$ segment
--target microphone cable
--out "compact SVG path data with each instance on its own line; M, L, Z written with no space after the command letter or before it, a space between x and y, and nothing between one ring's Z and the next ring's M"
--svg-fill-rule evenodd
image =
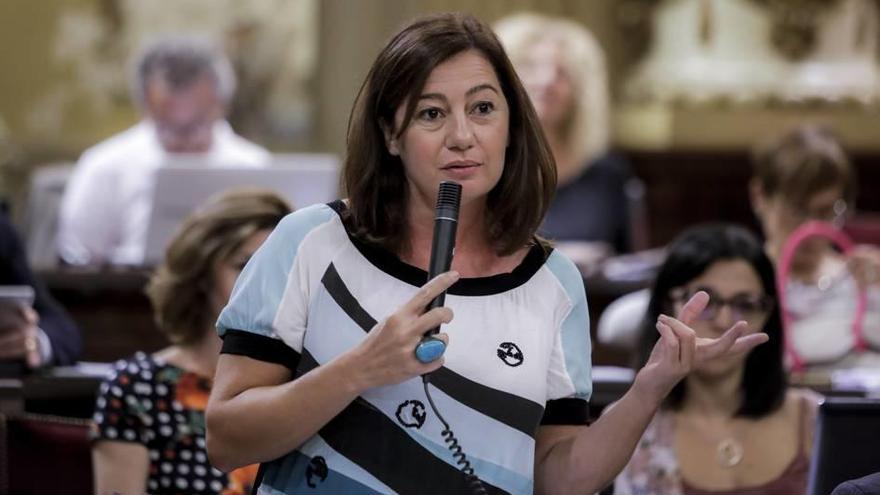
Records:
M468 485L473 495L488 495L486 490L480 479L475 475L474 470L463 451L456 437L447 422L440 413L433 400L428 386L429 380L429 375L423 375L423 385L426 396L430 406L436 416L443 426L441 434L458 466L460 471L464 474Z

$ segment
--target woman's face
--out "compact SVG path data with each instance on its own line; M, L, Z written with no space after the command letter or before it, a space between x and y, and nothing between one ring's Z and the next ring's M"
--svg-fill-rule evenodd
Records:
M409 185L412 200L421 201L433 208L439 183L445 180L456 181L462 185L462 205L477 200L485 201L485 197L497 184L503 171L508 140L509 109L494 68L482 54L475 50L467 50L456 55L435 67L429 76L417 102L413 118L399 138L395 137L403 122L406 104L402 104L395 113L395 130L385 129L388 151L401 158Z
M574 88L570 76L564 66L562 56L562 49L557 41L550 38L544 38L529 48L524 59L517 64L517 72L529 96L543 127L548 131L560 131L568 120L574 109Z
M759 217L766 237L772 246L779 250L791 233L808 220L816 220L834 223L838 222L845 213L845 204L842 199L843 195L843 188L839 186L833 186L827 189L814 194L801 204L795 204L781 195L765 196L761 198L756 210ZM827 245L827 241L818 238L813 240L808 240L799 248L794 261L795 265L814 266L823 255Z
M271 229L263 229L252 234L231 256L215 263L212 270L213 284L211 295L214 310L218 314L227 303L231 294L235 281L250 258L271 233Z
M673 302L676 314L680 311L685 301L696 292L702 290L710 294L710 301L705 310L690 324L700 338L717 338L737 322L743 320L748 323L749 333L761 331L771 308L764 291L759 276L749 263L741 259L718 261L712 264L701 274L682 287L674 289L669 295ZM724 375L736 370L744 364L747 354L739 355L705 362L694 373L710 376Z

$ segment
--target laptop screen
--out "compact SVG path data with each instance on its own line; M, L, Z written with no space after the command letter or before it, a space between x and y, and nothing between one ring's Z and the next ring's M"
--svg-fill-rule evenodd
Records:
M166 247L181 222L200 205L213 195L232 188L250 186L273 190L289 201L296 210L317 203L325 203L338 199L338 191L340 168L338 157L331 154L275 154L271 165L264 168L224 166L205 166L191 160L181 161L161 167L156 172L152 208L147 229L144 260L147 265L155 265L163 258Z

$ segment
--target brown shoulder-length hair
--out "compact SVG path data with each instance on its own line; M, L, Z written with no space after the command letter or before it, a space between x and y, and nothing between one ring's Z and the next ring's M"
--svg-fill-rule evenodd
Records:
M843 145L832 130L821 125L811 124L803 124L792 129L768 143L758 147L753 153L753 178L760 182L766 196L778 196L798 206L805 204L814 195L833 187L840 187L843 192L843 199L849 203L854 201L857 191L857 185L854 171Z
M155 322L173 344L187 344L197 341L211 326L218 316L210 301L214 283L212 270L216 264L227 260L257 231L274 228L292 209L288 202L272 191L254 188L237 188L212 197L184 221L169 244L163 263L156 269L147 287L147 294L153 306Z
M468 14L446 13L420 17L406 26L390 40L375 60L360 90L350 116L342 182L350 204L345 218L354 235L397 253L405 248L407 240L406 212L409 192L403 166L399 158L388 153L382 126L401 136L411 121L420 92L433 69L446 60L466 50L478 50L493 66L510 109L509 136L502 176L487 198L486 219L489 238L498 254L507 255L531 243L548 207L556 186L556 168L538 119L526 93L500 43L488 25ZM394 128L394 114L403 103L407 106L401 129Z

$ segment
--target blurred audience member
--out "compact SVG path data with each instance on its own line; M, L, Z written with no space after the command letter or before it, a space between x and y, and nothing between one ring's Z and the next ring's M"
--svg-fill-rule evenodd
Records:
M174 160L175 153L194 156L212 165L260 166L268 163L271 157L267 151L235 134L224 118L235 89L235 78L228 58L206 40L192 37L166 37L147 45L136 60L132 77L133 98L142 111L143 119L135 126L85 151L77 164L61 205L58 247L63 261L72 264L143 264L147 223L151 211L154 173L157 168Z
M250 493L257 467L251 466L226 474L212 467L207 461L204 414L221 345L213 324L226 303L236 278L247 261L291 208L283 199L273 193L244 188L213 198L185 221L168 248L165 260L155 273L148 287L158 325L168 336L173 345L152 355L140 352L130 359L119 361L111 377L101 385L95 415L93 458L97 493L211 493L229 495Z
M32 369L47 365L71 365L76 361L81 351L82 344L79 330L67 314L53 299L44 286L37 281L30 269L22 243L6 214L0 213L0 285L7 286L15 285L32 287L34 294L33 307L11 304L0 304L0 360L24 363L27 368Z
M607 74L603 51L590 32L580 24L566 19L546 17L535 14L519 14L500 20L494 27L504 45L528 93L552 150L557 165L558 189L541 228L542 234L557 241L598 241L617 252L628 252L631 248L629 209L625 189L630 176L629 167L620 157L608 153L609 137L609 96ZM583 259L577 252L571 252L576 260Z
M845 481L835 488L831 495L873 495L880 494L880 472L857 479Z
M816 371L865 366L880 367L880 250L873 246L858 246L848 258L842 257L827 241L816 239L804 242L793 257L786 293L787 308L793 318L792 339L794 349L810 370ZM819 220L840 226L853 207L856 194L855 173L842 146L829 130L815 126L800 126L755 153L754 174L750 186L752 206L761 223L766 239L765 250L776 263L790 234L806 220ZM864 352L854 352L855 337L851 327L856 313L857 292L859 286L868 288L868 309L863 327L864 337L869 348Z
M816 239L803 243L793 259L786 291L787 310L792 317L792 346L809 371L825 373L835 369L865 367L880 368L880 250L874 246L858 246L849 257L842 256L826 240ZM757 151L753 160L754 174L750 184L750 193L753 209L761 223L765 238L765 251L776 265L787 239L794 230L808 220L818 220L841 226L852 211L856 194L855 173L842 146L830 131L817 126L801 126ZM632 315L647 305L647 290L622 297L607 307L599 321L597 333L600 341L611 346L631 348L639 331ZM868 304L862 330L867 349L862 352L855 350L855 336L853 330L859 286L868 288Z
M773 266L758 241L744 229L724 224L697 226L685 232L672 244L655 282L641 332L641 358L643 364L659 336L654 324L660 314L675 314L690 297L701 290L709 294L709 303L692 324L698 338L715 338L738 321L747 321L751 331L768 333L769 341L745 354L708 362L698 367L674 388L646 431L627 466L615 482L615 494L748 494L800 495L805 494L817 398L811 393L788 387L783 362L783 337L779 313L774 304L776 292Z

